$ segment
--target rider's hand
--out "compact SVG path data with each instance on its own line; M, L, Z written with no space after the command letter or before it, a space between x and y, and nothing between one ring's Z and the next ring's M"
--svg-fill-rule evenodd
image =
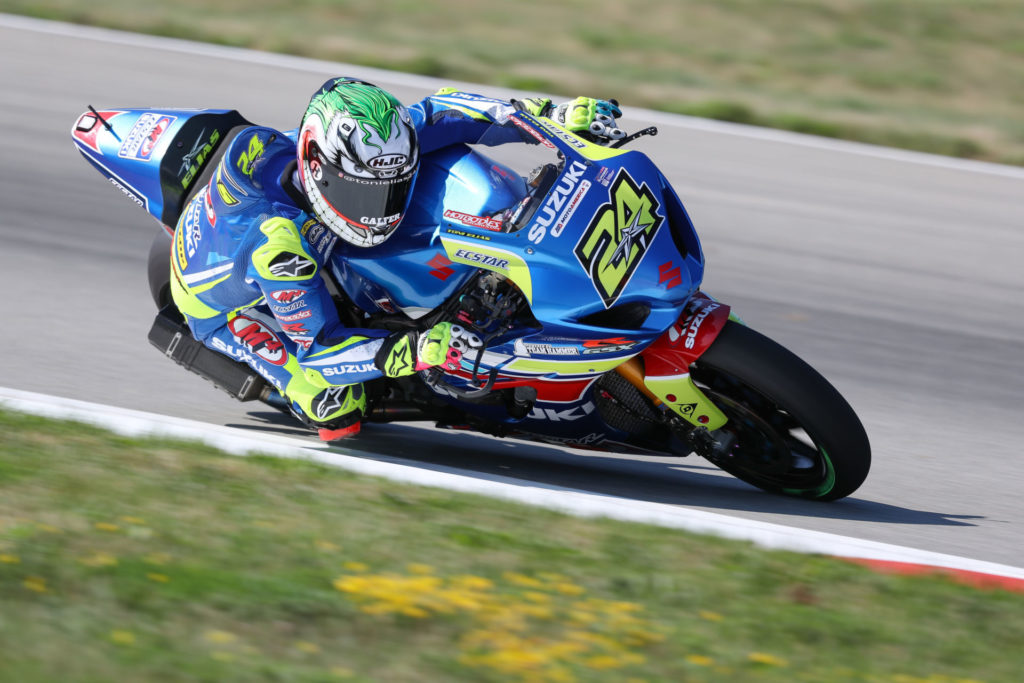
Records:
M550 112L553 107L551 98L527 98L522 100L512 100L513 105L518 109L525 111L533 116L538 117L545 116Z
M625 132L618 128L615 119L621 117L622 113L616 100L603 100L586 97L578 97L573 100L559 105L547 115L568 130L599 143L604 144L625 137Z
M413 374L418 371L438 366L453 370L458 369L463 351L469 348L477 348L483 344L476 335L457 325L445 322L437 324L423 332L405 332L393 334L387 338L374 359L377 365L387 377L399 377Z

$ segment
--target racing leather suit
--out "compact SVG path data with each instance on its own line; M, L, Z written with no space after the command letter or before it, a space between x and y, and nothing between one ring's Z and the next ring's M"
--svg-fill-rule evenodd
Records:
M367 404L361 384L384 374L373 360L388 333L384 330L347 328L341 323L321 271L328 265L338 238L315 219L299 187L295 168L297 132L253 126L233 138L208 183L186 205L177 224L171 252L171 294L195 338L213 350L248 364L291 402L292 410L315 424L335 429L357 423ZM453 144L477 142L485 132L489 144L517 141L534 142L508 121L515 108L509 103L446 88L408 108L418 134L421 155Z

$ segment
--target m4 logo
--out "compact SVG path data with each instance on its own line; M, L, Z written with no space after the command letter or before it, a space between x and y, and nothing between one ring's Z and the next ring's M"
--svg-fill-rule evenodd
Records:
M645 182L641 187L624 170L620 170L609 191L610 201L599 208L574 249L575 255L590 277L606 308L612 306L622 292L645 255L665 218L657 212L661 203Z

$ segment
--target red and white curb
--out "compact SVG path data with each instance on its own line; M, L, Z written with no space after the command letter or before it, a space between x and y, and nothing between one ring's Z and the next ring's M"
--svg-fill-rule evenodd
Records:
M606 496L553 485L446 467L425 468L384 459L378 454L352 447L326 444L272 434L260 433L166 416L0 387L0 407L19 412L95 425L125 436L159 436L198 441L237 456L255 453L310 460L367 475L377 476L400 482L478 494L551 509L582 517L601 517L663 526L750 542L765 548L834 556L860 563L881 571L903 573L942 573L972 585L1024 592L1024 569L900 546L689 509L679 506Z

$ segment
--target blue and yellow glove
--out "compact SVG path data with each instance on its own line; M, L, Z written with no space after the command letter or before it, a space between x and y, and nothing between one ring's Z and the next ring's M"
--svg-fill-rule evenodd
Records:
M556 106L547 98L530 98L516 101L520 108L534 116L544 116L550 118L575 134L601 144L605 144L625 137L626 133L617 127L615 119L622 117L622 113L616 100L603 100L582 96Z

